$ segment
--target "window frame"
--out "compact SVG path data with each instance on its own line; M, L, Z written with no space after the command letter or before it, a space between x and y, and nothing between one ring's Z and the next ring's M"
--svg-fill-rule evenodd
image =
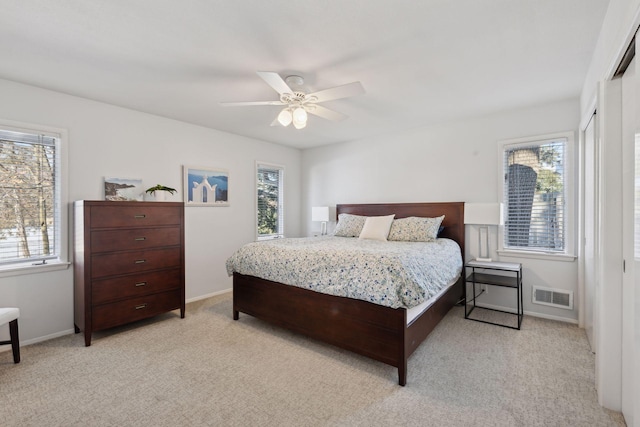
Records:
M19 275L37 273L67 269L70 264L69 250L68 191L68 166L67 155L68 133L66 129L52 127L43 125L1 119L0 128L4 130L30 134L41 134L56 138L57 162L56 166L58 170L55 196L58 208L56 220L58 228L55 232L58 243L57 247L58 253L55 257L47 258L46 263L32 262L35 260L21 260L0 265L0 278Z
M563 163L564 175L565 219L564 223L565 229L565 246L563 251L553 252L541 249L521 250L510 248L505 248L505 227L502 223L498 228L498 255L506 257L530 258L563 261L572 261L576 259L575 250L576 246L575 239L577 227L576 204L576 190L577 180L576 175L578 158L575 142L575 132L571 131L554 133L499 141L498 146L499 171L498 184L498 195L500 203L506 208L505 198L505 175L506 175L504 158L506 150L516 148L520 146L542 145L551 141L561 139L566 139L564 164Z
M255 241L276 239L285 237L284 212L285 174L285 166L269 162L257 161L255 163L255 222L254 220L255 228ZM279 219L278 223L282 226L280 233L267 235L263 235L259 234L258 217L258 174L261 169L265 169L270 168L278 169L280 172L280 191L278 197L278 215Z

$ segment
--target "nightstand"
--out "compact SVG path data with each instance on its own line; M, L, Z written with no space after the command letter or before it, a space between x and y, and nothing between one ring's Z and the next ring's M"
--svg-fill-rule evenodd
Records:
M472 260L465 265L466 273L466 282L464 287L465 295L465 319L473 320L519 330L521 326L523 315L522 268L521 263L491 262ZM515 291L516 312L495 309L476 305L477 293L475 291L483 286L494 286L512 289ZM476 316L470 317L475 308L481 311L504 313L508 315L516 316L515 326L513 326L493 321L491 316L480 318ZM467 289L470 285L472 290L471 295L468 295Z

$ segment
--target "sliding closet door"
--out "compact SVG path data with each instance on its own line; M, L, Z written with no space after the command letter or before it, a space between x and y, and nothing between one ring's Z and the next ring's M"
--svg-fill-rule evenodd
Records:
M597 170L596 157L596 119L594 114L584 132L584 228L584 305L584 324L591 350L595 352L596 344L594 340L594 308L596 288L597 268L596 252L597 244L597 199L598 195L596 181Z
M598 215L596 225L599 243L595 253L598 267L594 309L594 330L596 350L596 384L600 404L608 408L622 411L628 426L640 427L640 289L640 108L640 88L637 75L637 59L630 63L624 75L601 83L598 108L597 167L600 172L596 177L599 189Z
M637 60L634 58L622 77L622 129L623 151L623 254L625 261L625 272L623 276L622 303L622 391L622 411L628 426L640 426L640 404L638 396L640 354L637 336L637 325L640 314L638 307L640 279L640 125L639 113L640 89L637 75Z
M597 271L594 311L594 325L596 368L596 387L598 391L599 403L609 409L621 411L622 375L621 359L622 355L622 318L621 313L623 264L622 185L622 107L621 96L622 88L621 79L604 81L599 84L597 115L597 138L598 144L596 156L597 165L598 211L596 226L598 245L596 249Z

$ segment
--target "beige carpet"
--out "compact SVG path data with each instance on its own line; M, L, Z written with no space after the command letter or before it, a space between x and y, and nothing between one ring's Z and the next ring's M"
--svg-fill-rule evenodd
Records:
M241 314L239 322L231 319L231 303L229 295L189 304L185 320L174 313L94 335L92 346L85 349L81 334L67 336L22 348L22 363L13 365L10 352L0 353L0 425L5 426L319 426L330 425L371 426L624 426L623 416L599 407L594 386L594 357L589 350L584 331L572 325L525 316L521 332L463 319L462 307L455 307L409 360L407 387L397 386L397 369L290 333Z

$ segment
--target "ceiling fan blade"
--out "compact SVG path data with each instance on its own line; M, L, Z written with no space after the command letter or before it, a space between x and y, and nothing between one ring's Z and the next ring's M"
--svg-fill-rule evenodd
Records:
M284 93L294 93L291 89L278 73L274 72L270 72L258 71L257 74L268 84L281 95Z
M307 98L315 97L314 98L313 102L323 102L338 99L349 97L361 94L365 92L364 88L360 82L351 83L335 87L323 90L307 95Z
M278 119L277 115L276 117L270 125L272 127L278 126L282 126L278 120Z
M286 104L281 101L251 101L247 102L221 102L220 105L225 106L248 106L271 105L284 105Z
M322 106L318 105L308 105L306 109L309 113L323 118L328 120L337 121L345 120L348 116L344 114L334 111Z

